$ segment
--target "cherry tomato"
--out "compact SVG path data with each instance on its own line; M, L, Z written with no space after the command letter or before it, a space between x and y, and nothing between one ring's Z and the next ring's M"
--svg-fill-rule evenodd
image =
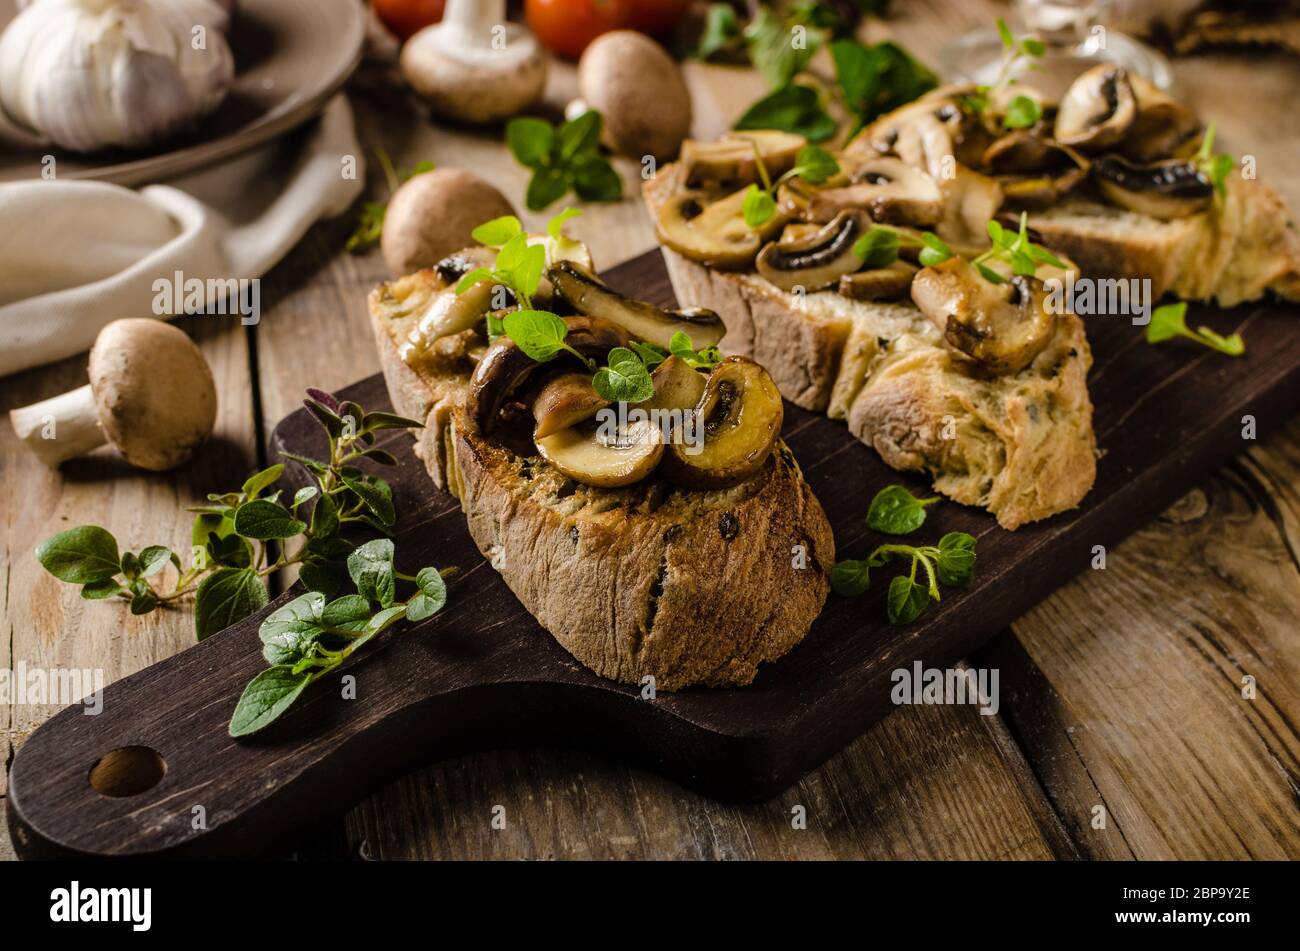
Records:
M576 60L592 40L601 34L629 26L634 0L525 0L525 16L529 27L542 45L562 56Z
M663 35L672 31L683 18L691 6L692 0L632 0L632 13L629 25L634 29L656 35Z
M403 41L425 27L441 20L444 10L445 0L371 0L374 9L381 22Z

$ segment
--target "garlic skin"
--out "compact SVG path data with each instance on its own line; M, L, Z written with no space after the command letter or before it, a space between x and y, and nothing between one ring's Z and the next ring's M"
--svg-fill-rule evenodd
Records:
M0 36L0 106L9 121L20 129L69 151L88 152L112 147L137 149L162 142L218 107L234 78L233 58L223 31L229 22L229 6L219 0L36 0L27 4ZM201 27L203 49L196 49L196 27Z

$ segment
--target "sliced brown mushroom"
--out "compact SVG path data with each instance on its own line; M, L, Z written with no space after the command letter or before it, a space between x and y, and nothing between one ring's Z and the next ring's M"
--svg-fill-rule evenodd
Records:
M965 118L961 109L950 96L923 99L894 111L876 122L865 133L867 143L880 154L896 156L913 168L924 171L936 179L942 177L945 160L954 155L955 140L962 135Z
M1088 178L1088 170L1074 165L1064 167L1035 174L1003 176L999 178L1006 206L1016 210L1036 210L1050 207Z
M778 438L783 420L783 406L779 389L765 369L748 358L733 356L725 359L712 370L694 411L698 420L696 441L676 440L665 451L661 467L664 476L675 483L696 488L719 488L740 483L757 473L767 461Z
M780 210L758 229L752 229L745 221L743 210L745 193L743 189L713 202L706 193L693 191L683 192L669 199L661 208L656 221L656 233L661 242L691 260L721 269L744 268L750 266L764 241L782 227L787 219Z
M718 140L706 142L689 140L682 145L681 161L686 170L686 180L692 189L701 185L732 188L760 181L759 157L771 178L775 179L794 166L798 153L808 142L800 135L774 130L732 131Z
M812 222L792 222L786 225L777 240L783 244L796 243L811 237L823 228L823 224Z
M478 432L486 433L491 430L506 399L522 385L540 365L530 357L509 337L501 337L486 349L472 374L466 402L466 408L470 423ZM629 335L622 327L609 321L586 316L564 318L567 330L565 342L587 358L603 361L612 348L628 346Z
M1094 179L1104 196L1116 205L1138 213L1165 220L1183 217L1202 211L1212 203L1214 192L1213 184L1193 163L1180 160L1168 160L1146 165L1133 165L1119 156L1109 155L1097 159L1092 166Z
M976 253L988 246L987 223L997 212L1004 202L1003 192L997 180L965 167L957 165L953 176L940 182L944 203L943 217L934 230L957 254Z
M1200 123L1195 114L1183 104L1176 101L1150 82L1136 75L1131 75L1130 80L1136 99L1137 115L1120 148L1126 157L1138 163L1149 163L1173 156L1181 145L1189 141L1200 129Z
M780 200L786 211L797 211L808 220L821 223L828 222L845 209L864 209L874 221L891 224L924 226L933 225L941 217L943 204L940 189L934 178L897 158L881 156L869 158L846 170L848 184L826 188L817 188L800 181L789 182L780 189Z
M532 402L532 410L535 421L534 439L539 439L575 425L592 417L610 403L596 393L592 385L592 375L586 372L570 372L555 376L543 385Z
M872 269L844 275L839 279L838 290L841 295L857 300L895 300L906 296L912 281L918 270L917 266L901 260L896 260L886 267Z
M1089 69L1074 80L1062 100L1055 119L1054 137L1059 143L1091 153L1106 149L1120 142L1135 120L1137 113L1136 98L1126 69L1115 65L1101 64Z
M418 351L426 351L436 340L474 327L491 309L493 289L491 282L481 282L458 295L453 288L448 288L435 294L421 317L411 328L408 339Z
M1014 276L1001 285L988 281L964 258L954 257L938 265L922 269L913 280L911 291L912 299L943 334L946 342L990 373L998 375L1018 372L1030 363L1050 340L1055 330L1056 318L1047 303L1047 294L1042 282L1034 278Z
M836 284L839 278L861 268L862 260L854 250L854 245L870 226L866 214L859 210L841 212L824 227L809 237L793 242L773 242L764 247L756 262L758 273L785 292L801 287L808 293Z
M1055 145L1035 130L1019 129L1005 134L994 140L985 150L980 159L980 166L996 174L1035 172L1060 164L1062 153Z
M696 406L704 392L705 376L690 366L681 357L671 356L664 360L651 374L655 394L641 406L646 409L688 410Z
M557 291L581 313L613 322L624 328L634 338L668 348L675 332L686 332L696 349L716 345L725 333L725 327L716 312L703 308L690 308L677 311L667 311L652 304L627 298L607 286L586 269L573 262L561 262L548 270L547 275Z
M536 440L537 449L545 459L561 473L578 482L596 487L611 488L633 484L647 477L658 465L664 454L664 444L661 430L649 420L632 421L620 431L614 432L616 425L609 421L590 420Z

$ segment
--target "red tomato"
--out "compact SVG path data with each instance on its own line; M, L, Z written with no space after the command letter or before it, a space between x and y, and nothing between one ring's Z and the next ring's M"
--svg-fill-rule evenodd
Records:
M443 16L445 0L371 0L372 6L382 23L403 41L426 26L439 22Z
M671 32L684 17L691 6L692 0L632 0L632 13L629 25L634 29L651 34L662 35Z
M601 34L629 26L634 0L525 0L525 15L528 25L539 41L550 50L562 56L576 60L592 40Z

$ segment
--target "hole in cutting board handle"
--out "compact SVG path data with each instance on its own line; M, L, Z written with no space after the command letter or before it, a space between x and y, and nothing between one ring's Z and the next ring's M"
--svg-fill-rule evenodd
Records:
M110 751L91 767L88 778L91 786L102 795L115 798L135 796L148 790L161 781L167 770L166 761L160 753L146 746L127 746Z

